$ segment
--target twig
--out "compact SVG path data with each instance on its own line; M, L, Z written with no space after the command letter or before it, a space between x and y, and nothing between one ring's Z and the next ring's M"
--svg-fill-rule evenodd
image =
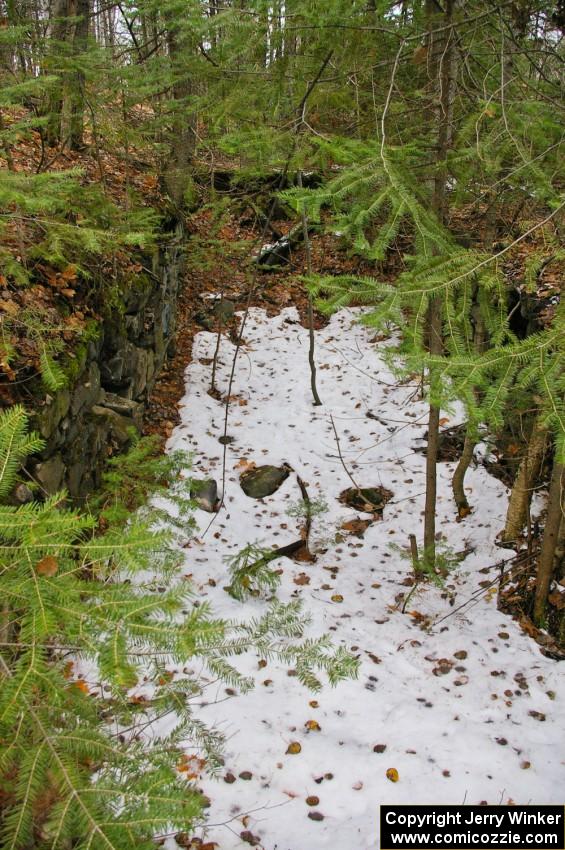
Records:
M341 451L341 447L339 438L338 434L332 414L330 414L330 418L336 441L338 453L339 458L344 470L349 478L358 492L361 489L352 476L346 465Z

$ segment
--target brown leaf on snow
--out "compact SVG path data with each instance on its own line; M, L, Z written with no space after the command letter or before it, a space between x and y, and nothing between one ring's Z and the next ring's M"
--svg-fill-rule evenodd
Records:
M287 748L286 753L289 754L299 754L302 750L300 743L296 742L291 742Z
M395 783L399 781L399 774L396 768L389 768L386 772L386 776L391 782L395 782Z
M362 537L369 526L372 524L373 520L365 520L358 518L346 521L341 524L341 529L350 533L358 537Z
M239 469L243 469L241 470L248 471L254 469L256 466L255 462L251 461L243 457L236 463L234 468Z
M259 837L254 835L251 831L245 830L240 833L240 837L242 841L251 845L252 846L257 846L261 843Z
M294 577L293 581L294 581L295 584L300 586L307 585L310 583L310 577L306 574L301 572L298 576Z

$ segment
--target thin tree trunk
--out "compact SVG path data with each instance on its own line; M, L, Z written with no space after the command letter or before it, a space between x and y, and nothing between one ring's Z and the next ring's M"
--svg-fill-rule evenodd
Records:
M428 430L426 460L426 486L424 524L424 559L429 566L433 568L435 561L436 523L437 479L437 467L439 443L439 429L440 407L436 404L430 402L428 420ZM431 301L428 317L428 324L430 337L429 350L432 355L442 354L443 349L441 303L437 297ZM437 380L431 369L430 378L430 391L433 396Z
M190 183L190 171L196 144L196 116L189 102L194 92L194 88L187 61L194 48L187 37L180 37L178 24L170 14L166 16L167 32L167 43L173 78L174 112L170 136L170 153L164 176L165 184L168 193L175 205L180 209L184 204L185 193Z
M84 146L84 138L85 78L84 70L78 68L69 79L69 146L71 150L81 150ZM75 25L75 30L73 40L73 54L76 61L87 49L90 20L90 0L76 0L76 14L78 19Z
M439 108L433 111L437 129L436 165L437 171L434 180L433 203L436 214L441 223L445 222L447 210L446 183L447 179L446 158L452 142L453 124L453 108L455 93L456 59L455 40L453 22L456 0L447 0L441 22L446 28L433 35L440 17L434 0L426 0L429 31L430 73L438 91ZM438 456L440 407L432 401L429 408L428 425L428 441L426 459L426 491L424 521L424 559L431 568L435 565L437 478L437 462ZM432 296L428 311L429 349L431 355L439 355L443 352L442 329L442 304L439 296ZM433 367L430 371L430 393L432 400L439 395L439 379Z
M564 519L565 491L565 468L562 464L555 462L549 490L547 514L541 550L538 561L534 607L534 619L537 625L543 626L548 593L553 573L554 559L559 538L560 527Z
M68 19L70 11L69 6L69 0L55 0L52 8L50 40L50 49L46 64L46 72L57 74L56 57L65 51L65 47L69 37L69 26ZM63 81L59 72L60 79L52 85L47 106L47 114L48 118L46 130L47 145L54 146L60 143L61 136L61 129L63 106Z
M517 540L521 534L526 522L534 484L540 470L547 443L548 434L538 417L534 423L524 456L519 466L511 492L507 510L505 526L502 537L503 543L511 543Z
M466 495L464 486L465 476L473 458L474 449L476 444L476 428L467 422L467 427L464 444L461 456L453 476L452 483L452 489L459 517L463 518L469 514L470 508Z
M465 491L465 479L466 473L471 463L478 436L477 428L474 422L468 421L462 453L452 479L452 487L454 498L458 511L458 517L463 518L470 513L470 508ZM479 355L484 350L486 338L486 331L479 304L477 302L477 293L475 288L474 297L475 304L474 308L475 322L474 345L475 350ZM478 394L475 388L475 396L478 401Z
M316 380L315 341L313 307L312 298L310 293L308 293L308 315L309 347L309 352L308 356L310 369L311 380L310 380L313 403L316 406L323 405L317 390ZM312 266L311 247L308 229L308 222L306 214L302 207L301 213L303 236L306 254L307 264L307 272L309 276L312 274ZM303 185L302 172L298 170L298 184L301 189Z

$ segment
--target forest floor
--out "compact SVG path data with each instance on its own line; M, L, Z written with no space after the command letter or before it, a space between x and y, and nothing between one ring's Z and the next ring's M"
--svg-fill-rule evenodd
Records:
M307 331L299 319L305 303L300 282L283 287L285 275L275 274L254 298L236 367L227 433L232 442L222 446L224 404L208 392L217 334L199 329L195 316L222 292L242 308L251 279L234 261L198 273L206 283L185 293L186 318L175 357L153 401L161 416L153 428L168 436L167 449L182 448L194 453L194 478L215 478L221 490L224 449L226 453L224 504L219 514L196 511L198 530L185 549L185 574L194 581L195 603L210 602L217 616L240 619L264 614L268 602L254 597L242 605L225 592L229 580L225 559L252 542L275 548L297 540L303 520L294 516L301 497L297 476L305 483L311 500L328 506L314 521L309 544L316 560L278 559L281 601L300 600L311 619L307 636L326 634L360 658L360 677L312 695L283 664L251 655L236 658L238 669L256 678L255 690L243 696L211 679L198 716L226 734L225 766L218 780L203 778L201 784L211 801L203 840L224 850L255 846L269 850L376 850L379 803L560 803L565 777L565 749L560 745L565 684L559 668L511 618L497 609L497 584L501 563L513 554L495 547L494 538L503 525L508 489L479 462L488 448L481 446L466 481L473 514L458 522L450 488L453 462L439 464L438 519L439 544L466 555L440 587L428 582L414 588L408 549L408 534L421 535L424 489L426 410L417 381L398 383L381 357L388 343L358 323L360 310L341 311L327 323L317 320L316 347L321 407L313 407L309 387ZM259 501L244 495L239 476L256 465L285 463L293 470L276 493ZM382 487L392 493L381 517L350 508L339 499L353 481L360 487ZM235 348L229 330L221 337L216 386L225 395ZM442 414L442 427L449 428L460 421L456 410Z

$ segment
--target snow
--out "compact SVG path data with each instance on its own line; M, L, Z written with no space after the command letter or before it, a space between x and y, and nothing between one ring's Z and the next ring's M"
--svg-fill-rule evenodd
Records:
M285 514L300 498L296 473L306 482L311 500L322 496L329 507L314 529L328 550L312 564L280 559L273 566L284 570L278 595L283 602L299 597L312 619L308 635L330 634L336 645L343 644L361 659L360 676L312 695L278 662L261 668L256 656L237 658L238 668L256 678L254 692L226 699L225 685L211 683L200 717L226 734L225 769L218 780L206 779L202 787L212 800L205 837L224 850L248 847L239 834L250 830L265 850L376 850L379 803L561 803L565 785L562 709L565 687L559 665L541 654L538 646L507 616L497 610L495 593L480 593L480 581L496 579L499 562L509 554L492 543L503 524L508 490L479 465L469 470L467 484L473 514L457 523L450 486L453 464L439 464L437 529L452 550L475 549L450 575L444 589L428 584L414 592L403 614L396 597L411 590L401 582L411 575L411 562L390 544L406 549L410 532L421 541L425 456L414 451L426 432L426 408L415 383L399 384L384 363L370 330L357 323L359 311L341 311L315 337L321 407L311 405L306 334L293 307L272 318L256 308L250 314L236 368L228 430L225 505L218 515L196 511L200 532L187 548L185 572L192 574L198 599L211 601L216 616L243 619L266 611L266 600L235 601L222 589L229 583L224 558L250 541L278 547L297 539L300 521ZM216 335L202 332L196 337L181 410L182 419L167 446L194 452L194 476L222 479L223 404L207 394ZM337 501L340 493L352 484L340 461L330 415L334 418L345 463L359 486L384 486L394 493L382 520L370 525L362 539L340 530L341 523L361 515ZM274 495L260 501L246 497L239 485L242 459L275 465L286 461L294 471ZM225 392L235 346L223 338L216 384ZM420 627L418 613L439 622L426 631ZM400 780L394 784L385 775L388 768L397 768ZM300 754L286 754L289 743L300 742ZM304 725L316 719L322 730L310 732ZM310 578L310 584L293 583L302 572ZM305 800L315 794L320 802L311 809ZM221 778L230 771L237 779L230 785ZM311 812L322 813L323 821L307 817ZM250 771L252 779L239 779L241 771ZM458 420L448 412L448 428Z

